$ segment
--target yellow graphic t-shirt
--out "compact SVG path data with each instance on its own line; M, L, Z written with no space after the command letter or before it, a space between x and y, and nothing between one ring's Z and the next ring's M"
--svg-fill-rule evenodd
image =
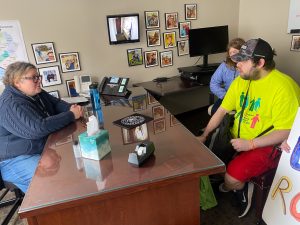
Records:
M238 77L234 80L224 98L221 107L229 111L236 110L234 125L231 131L234 137L237 137L239 120L243 103L245 99L247 90L249 85L248 94L245 105L245 109L243 114L243 118L240 127L240 137L246 139L251 139L256 137L271 126L274 126L273 130L291 129L292 125L300 103L300 89L296 82L288 76L275 69L274 69L265 77L261 79L251 81L242 79L241 77Z

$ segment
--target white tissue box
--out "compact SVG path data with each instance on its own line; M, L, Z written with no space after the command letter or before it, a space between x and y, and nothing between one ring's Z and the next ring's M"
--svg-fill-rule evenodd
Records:
M108 140L109 138L108 131L106 130L99 130L96 134L89 136L88 137L87 132L82 133L78 136L81 149L82 157L90 159L99 160L101 159L110 152L111 152L111 148Z

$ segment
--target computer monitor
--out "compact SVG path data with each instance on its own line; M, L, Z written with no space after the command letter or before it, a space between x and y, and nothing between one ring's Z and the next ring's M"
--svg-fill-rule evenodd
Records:
M189 34L189 51L190 57L201 56L203 56L203 67L208 66L208 55L213 54L226 52L227 50L227 46L229 41L228 34L228 26L226 25L224 26L206 27L204 28L190 29Z

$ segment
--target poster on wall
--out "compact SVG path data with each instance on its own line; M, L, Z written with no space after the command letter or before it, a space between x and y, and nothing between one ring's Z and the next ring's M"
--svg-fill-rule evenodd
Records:
M3 21L0 20L0 84L2 84L2 78L7 67L10 64L17 61L28 61L28 58L23 38L21 28L19 21L15 20Z
M300 33L300 1L298 0L290 0L290 7L289 12L288 27L287 32L290 33Z
M300 221L300 176L300 125L300 108L299 108L292 128L287 142L291 148L289 153L283 151L280 160L272 185L270 190L268 196L264 209L263 214L263 218L265 222L269 225L274 224L280 224L299 225Z

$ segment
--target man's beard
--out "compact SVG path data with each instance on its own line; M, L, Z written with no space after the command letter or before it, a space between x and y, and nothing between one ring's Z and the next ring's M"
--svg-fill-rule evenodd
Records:
M252 68L248 74L245 74L241 76L244 80L256 80L260 79L260 70L255 68L253 68L253 70Z

